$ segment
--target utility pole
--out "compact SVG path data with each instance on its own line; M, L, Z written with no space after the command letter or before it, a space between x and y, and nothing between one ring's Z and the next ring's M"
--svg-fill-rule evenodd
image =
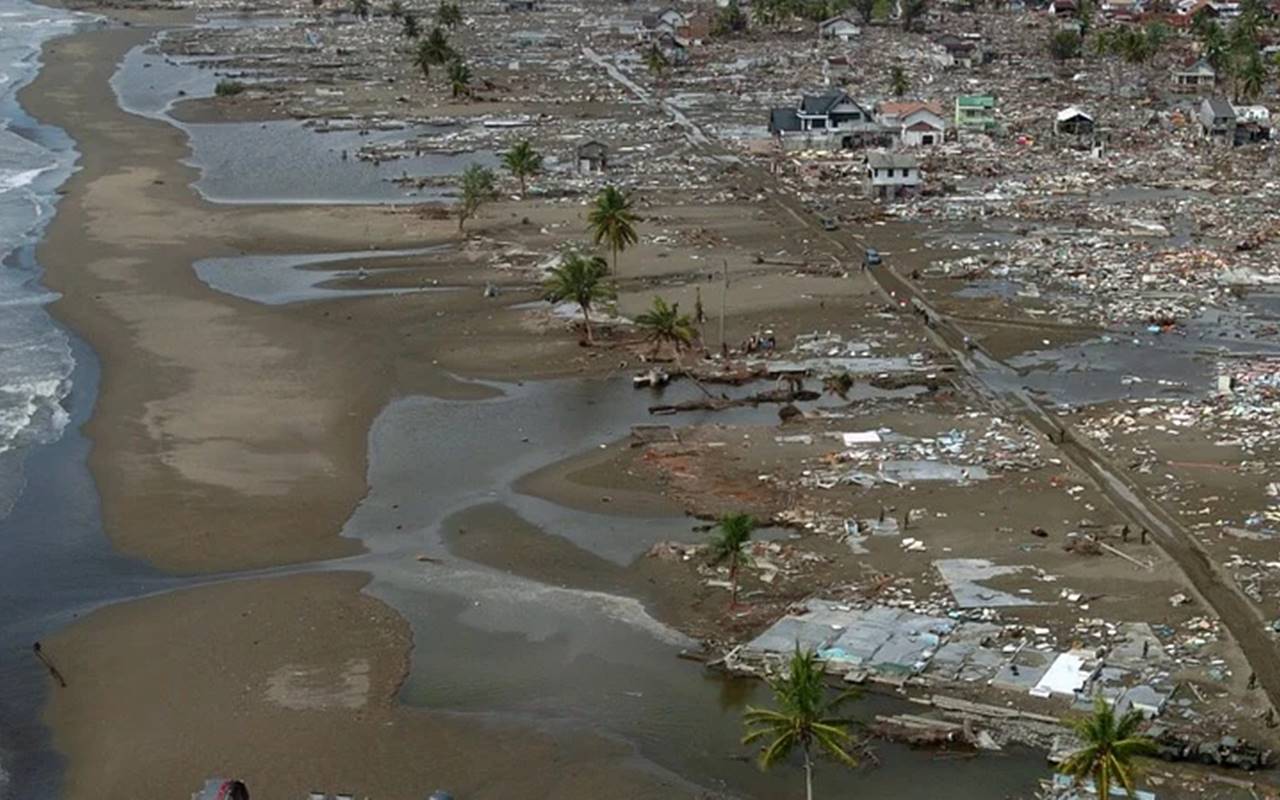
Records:
M729 350L725 336L725 323L727 300L727 294L729 286L729 276L727 259L723 259L722 282L722 299L720 312L719 331L719 336L722 356L727 358Z

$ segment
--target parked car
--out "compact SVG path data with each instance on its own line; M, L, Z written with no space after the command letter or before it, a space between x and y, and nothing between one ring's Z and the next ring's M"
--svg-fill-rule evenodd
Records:
M866 248L864 255L864 265L868 267L882 265L882 257L876 248Z
M834 231L838 229L838 224L836 220L830 217L821 217L821 225L825 231Z

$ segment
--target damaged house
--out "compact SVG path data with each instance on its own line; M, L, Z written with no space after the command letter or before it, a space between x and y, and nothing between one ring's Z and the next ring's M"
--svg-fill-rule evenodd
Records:
M830 18L819 23L818 30L819 37L823 39L834 39L847 42L861 34L861 28L847 17L842 15Z
M935 43L943 49L946 55L946 63L951 66L970 68L977 64L984 63L984 55L978 39L967 36L961 36L953 34L945 34L936 38Z
M1232 107L1236 115L1236 125L1234 138L1235 144L1240 145L1268 141L1271 137L1270 112L1265 106L1257 105L1244 106L1238 105Z
M1233 144L1235 140L1236 126L1236 114L1231 104L1221 97L1209 97L1202 101L1198 114L1202 134L1206 139L1222 143Z
M843 90L831 89L821 94L805 95L797 108L775 108L770 112L769 131L783 142L785 148L793 141L803 146L824 146L834 149L849 149L871 145L886 145L892 142L892 132L873 120L873 115Z
M996 126L996 101L994 96L989 94L959 95L955 101L955 124L958 129L976 131L992 131Z
M919 160L912 156L898 153L870 152L864 160L865 170L864 187L868 197L879 199L892 199L912 193L918 190L922 182Z
M1216 84L1217 77L1216 72L1206 60L1200 59L1193 64L1175 69L1172 73L1172 90L1181 93L1197 93L1203 90L1211 90Z
M942 143L945 137L947 128L947 121L943 114L942 106L938 103L919 101L887 101L879 104L877 108L878 120L885 128L895 130L901 145L908 147L930 146Z
M1093 116L1077 106L1071 106L1056 113L1054 124L1054 134L1060 136L1072 136L1080 138L1085 138L1093 135L1095 128L1095 121Z

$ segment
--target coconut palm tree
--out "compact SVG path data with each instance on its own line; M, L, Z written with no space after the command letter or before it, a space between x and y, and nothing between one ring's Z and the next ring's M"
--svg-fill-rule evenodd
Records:
M652 45L646 54L645 61L646 67L650 73L654 76L656 82L660 83L670 65L666 58L656 45Z
M557 303L570 300L578 304L582 312L587 343L593 342L593 333L590 315L592 307L599 302L613 299L617 295L614 287L606 281L609 272L608 265L603 257L594 255L589 256L573 251L565 253L559 265L552 268L545 284L546 298L549 302Z
M631 208L632 202L631 197L610 184L599 194L588 217L588 222L595 244L607 243L612 255L612 264L614 275L618 274L617 262L619 253L639 241L634 226L636 217Z
M461 9L459 3L449 2L443 2L438 8L436 14L436 19L438 24L449 28L455 28L462 23L463 19Z
M1154 744L1149 738L1138 735L1137 730L1143 719L1140 711L1131 710L1118 720L1114 709L1099 697L1090 716L1076 721L1073 726L1083 745L1062 761L1058 768L1061 773L1071 776L1076 786L1089 778L1093 779L1097 796L1108 799L1112 785L1117 784L1124 789L1127 797L1134 797L1134 768L1132 761L1135 756L1152 753L1155 749Z
M910 81L904 70L901 66L892 66L890 73L891 92L897 97L901 97L907 94L910 90L911 86Z
M801 752L805 771L806 798L813 799L813 758L823 752L846 766L857 766L857 759L846 750L851 742L850 720L835 716L842 705L855 695L848 691L829 700L822 669L815 653L802 651L798 644L785 673L769 680L777 710L748 707L743 717L747 732L743 739L744 745L767 739L767 743L759 757L759 764L762 769L767 769L781 762L798 748Z
M645 333L647 338L653 345L655 352L664 344L670 344L673 348L677 362L680 360L680 354L684 348L690 346L696 337L696 329L689 315L679 313L678 303L668 304L663 298L655 296L650 309L640 314L635 318L635 322Z
M471 87L472 73L469 67L458 58L450 62L448 75L453 98L467 97L471 96Z
M543 156L534 149L528 140L524 140L516 145L509 151L503 155L503 165L519 180L521 195L525 193L527 179L540 173L542 168Z
M497 195L495 176L491 170L478 164L470 164L463 173L460 182L461 195L458 208L458 225L460 234L464 229L465 222L470 218L474 217L482 205L494 199Z
M1237 88L1239 95L1247 101L1251 102L1261 94L1267 80L1268 75L1266 66L1259 53L1255 49L1240 67L1237 78Z
M713 566L727 561L729 566L730 592L730 609L737 605L738 585L738 573L741 562L747 558L745 550L757 525L756 520L748 514L737 513L721 516L710 544L710 552Z
M442 28L435 26L427 37L422 41L419 48L419 55L431 65L445 65L456 58L456 53L450 45L446 34Z
M420 29L417 18L412 12L407 12L403 15L402 22L402 34L406 37L412 39L417 39L420 34Z

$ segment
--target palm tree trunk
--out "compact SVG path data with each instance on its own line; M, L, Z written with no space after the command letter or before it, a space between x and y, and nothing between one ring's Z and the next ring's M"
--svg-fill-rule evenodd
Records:
M806 796L807 800L813 800L812 767L812 762L807 742L803 748L804 756L804 760L806 787Z
M586 340L589 344L593 342L593 335L588 306L584 305L581 308L583 313L585 330L586 332Z
M738 582L738 559L736 553L730 557L730 589L731 593L730 602L730 609L736 608L737 604Z
M614 244L611 244L612 266L613 272L616 278L618 275L617 263L618 259L618 248L615 242Z

